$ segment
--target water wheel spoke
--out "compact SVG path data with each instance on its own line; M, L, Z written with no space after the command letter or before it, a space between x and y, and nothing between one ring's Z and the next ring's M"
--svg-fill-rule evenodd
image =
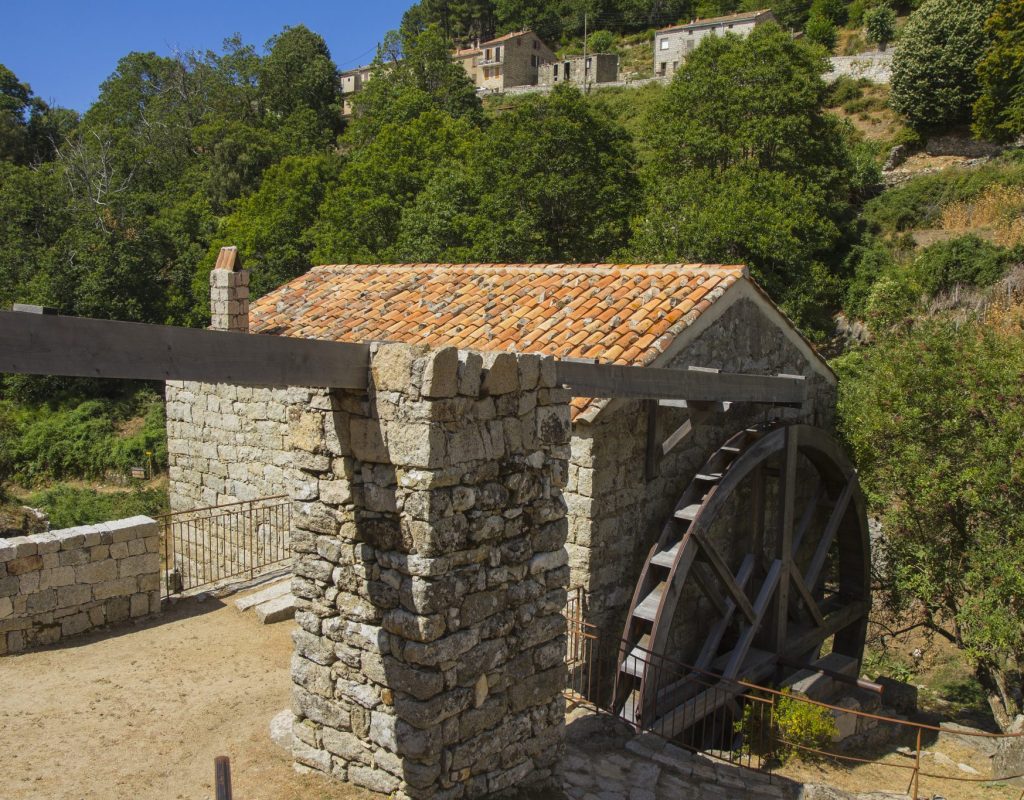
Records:
M809 587L816 586L830 549L851 499L856 485L856 477L851 475L833 509L820 541L804 577L805 584Z
M693 533L693 538L698 543L701 553L732 600L752 624L756 622L756 615L755 610L745 593L737 584L731 572L720 555L704 538L701 534Z

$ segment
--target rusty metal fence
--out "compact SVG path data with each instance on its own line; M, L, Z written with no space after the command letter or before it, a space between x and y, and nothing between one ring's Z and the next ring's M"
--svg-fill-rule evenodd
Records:
M285 566L291 559L290 536L291 504L287 496L275 496L161 515L158 519L162 529L165 597L195 591L235 579L249 579L263 573Z
M857 791L889 790L920 798L960 796L966 785L984 786L985 797L1024 800L1020 783L1024 772L996 776L965 772L966 765L939 758L929 749L942 736L987 739L991 743L1022 738L1024 734L997 734L931 725L812 700L803 696L741 680L731 680L645 650L633 650L626 667L655 689L652 699L634 701L614 697L612 688L619 665L621 639L604 634L584 619L585 595L581 590L571 590L566 610L568 628L566 697L569 702L627 720L639 731L657 735L688 751L751 770L801 781L801 768L810 763L834 766L846 789Z

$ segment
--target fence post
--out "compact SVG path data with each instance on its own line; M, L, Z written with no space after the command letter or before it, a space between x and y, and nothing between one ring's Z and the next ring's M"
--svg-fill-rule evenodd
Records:
M917 730L916 744L915 765L912 780L912 800L917 800L918 796L919 782L919 775L921 756L921 746L922 730L919 726Z
M215 782L216 800L232 800L232 790L231 781L230 762L228 756L217 756L214 761L215 769Z

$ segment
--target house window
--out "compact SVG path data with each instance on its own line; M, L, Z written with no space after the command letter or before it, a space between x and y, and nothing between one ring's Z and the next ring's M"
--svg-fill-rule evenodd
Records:
M662 76L666 75L667 71L667 62L661 62L660 65L660 73Z
M553 65L553 81L556 82L559 80L559 67L557 63Z
M589 70L591 66L592 60L591 58L587 58L586 61L586 66L587 70Z
M501 60L501 48L500 46L495 48L495 61L500 62Z
M685 42L685 51L687 54L693 51L694 47L694 42L690 40Z
M675 61L672 68L674 72L678 71L679 62Z
M664 51L669 48L669 42L668 38L662 38L660 41L660 49Z
M539 48L539 44L537 40L533 40L532 45L533 45L533 49L538 50Z
M486 61L490 61L491 59L491 52L490 48L486 48L485 51L484 60Z
M727 27L729 28L727 29L731 29L733 28L733 24L729 24Z

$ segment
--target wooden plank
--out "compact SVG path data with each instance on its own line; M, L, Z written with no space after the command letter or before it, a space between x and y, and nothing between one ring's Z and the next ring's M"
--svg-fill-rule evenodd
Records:
M745 626L743 632L739 638L723 673L723 678L732 679L739 677L739 671L763 620L774 593L779 586L782 565L781 560L776 559L772 564L766 576L754 605L755 613L755 621Z
M691 419L687 419L663 442L661 447L662 455L666 455L680 443L690 436L693 431L693 423Z
M647 409L646 443L645 458L645 480L649 482L658 476L660 472L659 468L661 459L664 453L660 445L662 434L662 422L657 401L653 400L646 401Z
M801 405L804 399L806 389L803 377L754 375L739 373L722 373L691 370L568 362L563 360L556 362L556 380L575 396L608 398L667 399L685 399L691 401L722 401L764 403L775 405Z
M780 515L779 557L781 561L781 571L778 592L776 597L774 642L778 653L785 640L788 621L790 574L793 569L793 545L798 446L798 430L794 425L785 429L785 457L782 476L782 493Z
M804 602L806 608L816 624L820 626L824 624L824 618L815 600L805 584L797 569L792 569L789 574L791 580L796 587Z
M850 477L841 495L833 509L815 553L804 576L804 582L810 588L816 586L827 557L830 548L834 540L840 524L845 514L853 493L856 482L856 475Z
M368 383L369 344L335 342L152 325L137 323L0 311L0 373L12 373L151 380L185 380L265 386L301 386L363 389Z
M804 653L815 647L819 646L830 636L837 633L866 615L871 603L860 600L846 600L843 605L837 610L824 614L824 623L819 627L809 630L802 630L788 640L781 652L785 654Z

